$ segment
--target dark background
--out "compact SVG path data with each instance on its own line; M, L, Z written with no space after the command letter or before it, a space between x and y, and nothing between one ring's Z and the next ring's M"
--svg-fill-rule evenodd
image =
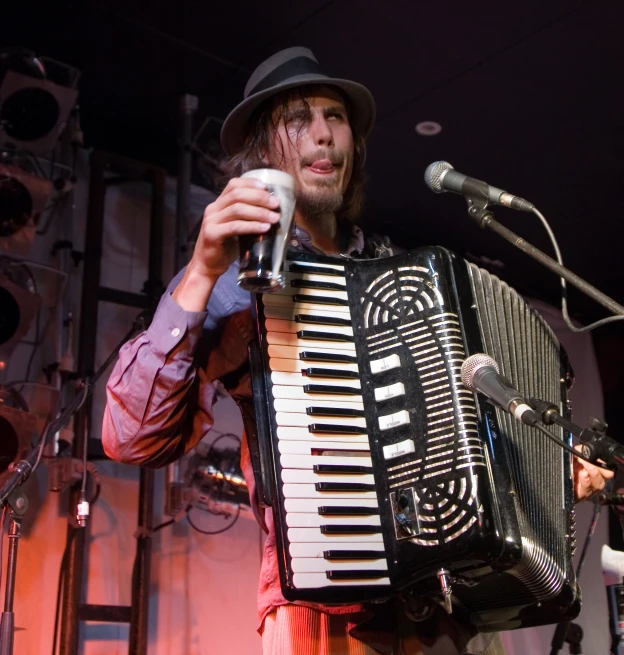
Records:
M524 293L558 305L558 282L555 276L496 236L481 229L468 218L463 200L455 195L435 196L423 184L423 172L430 162L446 159L462 172L531 200L547 217L559 241L565 262L571 269L620 303L624 303L621 251L624 234L624 194L621 182L624 141L622 106L624 4L619 0L527 0L520 2L450 0L430 3L413 0L228 0L95 0L34 3L5 0L0 15L0 46L21 45L81 70L80 102L85 144L161 165L175 175L180 96L186 92L199 97L196 130L212 116L196 143L207 157L196 155L194 181L214 187L214 168L209 160L217 159L219 122L240 99L249 74L262 59L287 46L302 45L311 48L327 72L368 85L377 100L378 118L368 149L369 193L363 224L389 234L402 245L442 244L481 263L496 260L494 271ZM616 436L624 431L619 399L624 388L624 341L621 327L601 328L594 334L605 387L610 433ZM538 247L552 254L546 235L535 216L497 208L496 218ZM585 323L608 313L579 293L571 291L571 313ZM427 120L440 122L443 131L437 136L418 136L414 125Z

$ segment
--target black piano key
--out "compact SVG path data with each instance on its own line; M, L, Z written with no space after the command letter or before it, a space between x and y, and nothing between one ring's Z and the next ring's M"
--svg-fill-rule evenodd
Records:
M294 303L308 303L328 305L347 306L349 301L343 299L337 298L304 294L294 294L292 297Z
M334 535L347 534L351 535L356 534L378 534L382 532L381 526L367 525L321 525L320 530L322 534Z
M299 339L313 339L326 341L349 342L354 342L354 337L349 335L337 333L317 331L315 330L301 330L296 333Z
M308 426L309 432L314 433L324 433L354 435L367 434L367 428L362 426L353 426L317 423L313 423Z
M333 559L353 560L378 559L382 559L386 557L385 551L363 550L328 550L323 552L324 559L330 560Z
M343 482L316 482L315 487L316 491L324 492L356 492L375 491L375 484Z
M342 379L359 379L359 373L355 371L350 371L337 369L321 368L309 368L305 369L301 369L303 374L308 377L318 377Z
M296 322L311 324L319 324L339 326L351 326L352 322L351 320L347 318L323 316L318 316L307 314L297 314L294 318Z
M320 394L343 395L361 395L361 390L353 387L339 386L325 385L307 384L302 387L305 393L315 394L316 393Z
M344 278L344 271L339 271L334 269L318 266L314 266L312 265L308 266L293 262L289 266L288 270L291 272L306 273L324 275Z
M368 579L376 579L388 577L388 570L340 570L338 571L326 571L326 575L329 580L345 580Z
M379 515L380 511L379 508L373 507L345 506L320 506L318 509L318 514L325 516L346 516L353 515L362 516Z
M348 355L344 354L312 351L302 351L299 356L300 360L305 361L333 362L336 363L356 363L358 358L354 355Z
M313 471L320 474L327 473L361 474L372 474L373 471L372 467L359 465L345 465L323 464L315 464L313 467Z
M342 408L335 408L316 406L306 407L306 413L311 416L343 417L365 417L365 410Z
M346 291L346 285L327 281L317 281L301 279L294 279L290 281L292 287L302 289L316 289L329 290Z

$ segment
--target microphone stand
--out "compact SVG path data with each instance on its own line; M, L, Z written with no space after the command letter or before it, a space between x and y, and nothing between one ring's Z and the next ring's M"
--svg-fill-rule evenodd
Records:
M57 433L84 403L95 387L97 381L116 357L123 344L139 332L145 330L147 325L148 312L142 312L133 323L132 328L111 352L108 358L91 377L87 376L78 380L76 385L82 392L77 394L59 416L46 427L39 443L31 449L25 458L10 467L11 473L0 489L0 502L6 510L10 521L8 533L9 542L4 609L0 623L0 655L12 655L14 643L14 617L13 606L15 587L18 545L23 517L28 509L28 500L21 487L36 469L40 461L42 452L50 436Z
M467 179L462 185L462 192L467 203L469 216L476 221L481 228L488 228L521 250L535 259L543 265L616 315L624 315L624 307L600 291L544 253L495 220L493 212L488 209L489 199L487 184L476 180Z
M592 464L600 459L611 469L624 468L624 446L606 435L607 424L596 417L589 417L589 427L584 429L560 415L557 406L539 399L531 398L529 403L540 415L540 420L547 425L559 425L572 434L578 437L582 445L582 453Z

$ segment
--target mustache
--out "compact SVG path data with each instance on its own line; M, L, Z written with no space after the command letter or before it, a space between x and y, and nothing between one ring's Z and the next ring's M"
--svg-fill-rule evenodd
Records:
M328 149L319 149L311 154L306 155L301 158L301 164L308 166L319 160L326 159L330 161L333 166L341 166L344 162L345 157L343 153L336 152Z

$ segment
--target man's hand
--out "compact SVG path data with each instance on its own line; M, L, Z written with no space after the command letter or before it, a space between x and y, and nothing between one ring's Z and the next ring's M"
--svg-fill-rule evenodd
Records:
M280 219L278 198L270 193L262 182L253 178L232 178L218 198L205 209L199 234L192 257L184 276L173 293L173 297L186 311L204 311L209 297L217 280L228 268L238 255L238 237L244 235L263 234Z
M614 472L600 468L574 456L573 461L574 487L576 502L588 500L603 490L607 481L613 478ZM583 446L577 445L575 449L580 451Z

